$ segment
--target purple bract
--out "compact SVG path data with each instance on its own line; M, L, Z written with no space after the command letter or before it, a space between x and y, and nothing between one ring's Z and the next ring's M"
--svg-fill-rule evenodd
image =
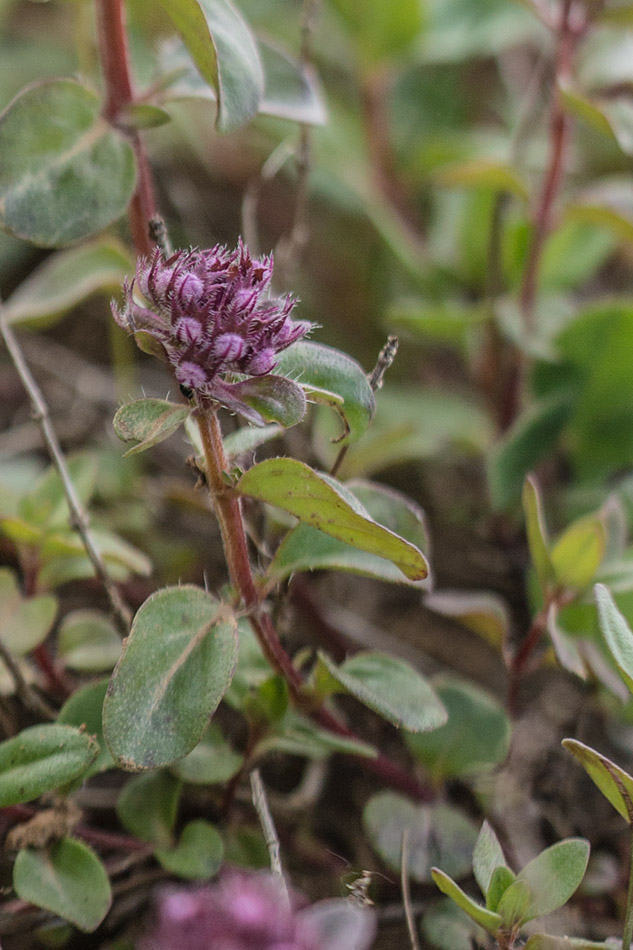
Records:
M278 354L311 330L309 322L292 320L290 315L296 301L291 297L274 298L269 293L273 267L272 255L254 259L241 239L234 251L218 244L211 249L178 251L166 261L158 248L150 259L138 259L135 279L124 284L125 301L121 308L113 304L113 314L118 324L134 335L144 348L158 349L172 366L176 380L201 400L207 399L224 403L227 376L264 376L274 369ZM137 288L145 300L134 299Z

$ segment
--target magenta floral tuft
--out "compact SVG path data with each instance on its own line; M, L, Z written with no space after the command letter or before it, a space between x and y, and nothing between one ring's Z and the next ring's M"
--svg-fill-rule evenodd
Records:
M149 336L172 366L177 381L192 392L199 401L209 400L232 405L226 378L268 375L274 370L280 352L304 336L312 328L308 322L291 320L295 300L290 296L278 298L270 295L270 285L273 269L272 255L254 259L241 239L235 251L219 245L207 250L178 251L166 261L158 248L151 258L139 259L134 280L124 284L125 299L122 308L113 304L113 314L118 324L131 333L139 334L139 341Z
M153 923L137 945L137 950L171 950L182 947L188 950L368 950L375 934L375 919L371 910L359 908L343 900L325 901L309 906L294 893L288 897L275 876L267 872L239 871L232 870L224 873L216 884L184 888L167 888L158 894Z

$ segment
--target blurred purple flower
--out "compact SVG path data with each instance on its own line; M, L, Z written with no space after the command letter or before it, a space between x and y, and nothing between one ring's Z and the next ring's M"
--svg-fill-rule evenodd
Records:
M226 375L261 376L269 374L275 368L277 355L308 332L312 325L304 321L295 322L289 317L296 301L291 297L271 298L269 291L273 268L272 255L254 259L240 238L235 251L219 245L207 250L178 251L166 261L158 248L151 258L139 258L134 279L124 283L125 300L122 307L112 306L114 318L127 332L134 333L141 347L163 355L172 366L177 382L203 401L207 399L231 405L231 384L225 381ZM144 302L134 298L137 287L143 296Z
M332 900L306 906L293 894L289 901L276 876L266 872L228 871L213 886L203 885L192 888L168 888L159 893L153 923L137 945L137 950L227 950L368 950L375 934L375 918L370 910L358 907L345 900Z

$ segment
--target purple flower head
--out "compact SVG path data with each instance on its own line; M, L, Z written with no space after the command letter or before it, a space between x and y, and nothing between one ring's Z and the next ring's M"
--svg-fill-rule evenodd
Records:
M192 391L199 400L225 401L228 377L269 375L275 367L279 353L306 334L312 327L307 321L292 321L291 313L296 301L290 296L278 298L269 295L273 266L272 255L254 259L240 239L235 250L219 245L207 250L180 250L166 261L158 248L150 258L139 259L134 280L124 283L124 304L120 307L113 304L113 315L118 324L131 333L139 334L138 340L149 337L153 350L158 350L172 366L176 380Z
M276 877L266 872L226 871L216 884L185 888L169 888L160 892L156 905L153 924L137 944L137 950L174 950L181 947L187 950L368 950L375 932L375 922L371 911L360 909L343 900L325 901L309 907L294 894L288 899Z

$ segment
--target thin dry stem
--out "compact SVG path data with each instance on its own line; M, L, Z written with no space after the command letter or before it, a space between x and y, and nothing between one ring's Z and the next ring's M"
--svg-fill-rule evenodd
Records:
M405 828L402 834L401 851L401 885L404 911L412 950L420 950L420 945L413 913L411 900L408 865L409 861L409 829Z
M131 613L125 605L115 584L108 572L102 557L96 546L90 529L88 516L77 494L63 453L51 421L48 406L27 365L16 337L8 323L0 303L0 331L10 356L31 402L33 416L39 425L46 445L53 463L60 477L70 512L71 527L76 530L98 578L107 595L114 620L119 631L124 637L128 634L131 621Z

